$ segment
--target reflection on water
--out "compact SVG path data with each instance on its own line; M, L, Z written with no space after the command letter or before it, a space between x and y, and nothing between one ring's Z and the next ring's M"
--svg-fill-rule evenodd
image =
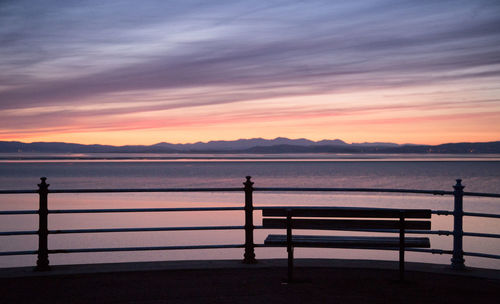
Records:
M0 189L35 189L40 177L47 176L50 189L113 188L224 187L241 187L246 175L252 175L256 187L361 187L451 190L456 178L463 178L466 191L500 193L500 163L498 156L475 156L479 161L469 156L409 155L241 155L191 155L189 160L183 155L169 155L172 161L153 159L154 155L100 155L100 161L91 160L97 155L64 156L70 158L61 162L61 155L45 157L53 159L49 162L34 160L12 163L12 156L0 155ZM50 214L48 229L199 226L243 225L243 211L205 212L93 214ZM49 209L126 208L207 206L243 206L243 193L129 193L125 194L49 194ZM200 244L243 244L244 234L243 230L195 231L49 235L49 248L156 246ZM272 193L255 191L254 197L255 206L284 205L344 206L423 208L438 210L452 210L453 198L449 196L342 193ZM205 250L76 254L57 254L49 256L52 264L191 259L242 259L243 249ZM300 249L296 250L298 257L323 257L397 260L397 252L335 249ZM33 215L1 216L0 231L37 230L37 218ZM37 196L32 194L20 195L0 195L0 210L37 209ZM35 236L0 236L0 251L21 250L34 250L38 244ZM464 251L499 254L500 243L499 239L464 237ZM500 234L500 220L465 217L464 231ZM496 199L465 197L464 210L500 214L500 200ZM37 260L34 256L0 257L0 267L34 265ZM450 256L415 253L408 253L408 260L449 264ZM466 257L466 265L500 269L500 261L490 259ZM257 258L285 258L286 254L283 248L256 248ZM452 217L432 216L433 230L452 230ZM431 235L432 248L452 249L452 237ZM262 243L269 231L255 230L255 242ZM255 225L261 225L260 211L255 211ZM331 232L339 235L345 232Z
M303 161L241 161L219 162L210 161L198 162L189 161L179 162L89 162L79 161L46 163L42 162L26 163L0 163L0 184L2 189L34 189L41 176L47 176L52 189L85 188L147 188L170 187L241 187L245 175L252 175L256 187L372 187L451 190L456 178L463 178L466 191L500 193L500 161L353 161L343 162L322 160L313 162Z
M217 212L203 212L70 214L50 214L49 219L49 229L148 227L206 226L244 225L243 211L233 211ZM243 206L243 193L121 193L116 194L50 194L49 199L49 209L124 208L219 206ZM244 240L244 230L226 230L222 231L192 231L113 233L49 235L49 247L53 249L61 248L155 246L214 244L242 244ZM451 210L453 205L453 196L407 195L395 194L385 195L346 193L263 193L255 192L254 197L255 206L290 205L387 207L392 208L430 208L436 210ZM54 254L50 256L51 264L91 263L134 261L203 259L243 259L243 249L226 249L222 250L186 250L143 252L76 254ZM297 257L346 258L398 260L398 253L391 251L334 249L308 249L298 248L296 252ZM17 216L3 216L0 225L1 231L18 230L37 230L37 218L33 215L19 215ZM35 236L15 236L13 237L0 237L0 251L19 250L34 250L38 244ZM500 250L500 241L496 239L486 239L465 237L464 242L464 251L498 254ZM26 209L36 209L37 195L5 195L1 197L3 210ZM465 207L466 211L500 213L499 199L475 198L465 197ZM465 217L464 230L498 234L498 219L489 219ZM451 256L408 252L406 260L449 264ZM34 256L1 257L0 267L34 265L37 260ZM286 258L286 253L284 248L256 248L257 258ZM500 269L500 261L491 259L466 257L466 265ZM432 215L432 230L452 230L453 217ZM430 236L432 248L452 250L452 236ZM265 236L271 231L258 229L255 233L255 243L263 243ZM254 214L254 225L261 225L261 212L257 210ZM353 232L326 232L333 235L357 235Z

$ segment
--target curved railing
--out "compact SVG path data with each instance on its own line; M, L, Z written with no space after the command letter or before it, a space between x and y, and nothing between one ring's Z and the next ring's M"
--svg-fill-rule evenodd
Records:
M500 198L500 194L468 192L464 192L461 180L457 179L453 191L431 190L359 188L326 188L254 187L250 176L247 176L243 187L225 188L181 188L119 189L78 189L50 190L43 176L37 190L0 190L0 194L16 194L39 193L39 210L14 210L0 211L0 215L15 215L38 214L39 229L30 231L0 231L0 236L38 235L38 250L6 251L0 252L0 256L27 255L37 255L37 270L49 270L48 254L132 251L205 249L244 248L244 263L255 263L255 248L265 246L254 242L254 229L263 229L263 227L253 225L253 216L254 210L262 210L269 207L253 206L253 192L364 192L445 195L454 196L454 210L431 210L434 215L450 215L454 217L453 231L433 230L429 231L411 230L405 232L412 234L429 234L449 236L453 235L453 250L435 249L406 249L410 251L424 252L436 254L452 254L452 268L464 268L464 256L471 256L496 259L500 259L500 255L463 251L463 236L491 238L500 238L500 234L469 232L463 232L463 216L495 218L500 218L500 214L476 213L463 211L463 197L468 196ZM48 209L48 194L69 193L124 193L127 192L243 192L245 196L244 207L200 207L178 208L139 208L117 209ZM177 212L190 212L192 211L242 211L245 215L245 224L241 226L211 226L177 227L114 228L88 229L68 229L48 230L48 214L102 213ZM113 248L48 249L48 234L73 234L119 232L185 231L208 230L239 230L245 230L245 244L214 244L175 246L121 247ZM397 232L396 230L374 229L367 230L359 229L358 231L383 232Z

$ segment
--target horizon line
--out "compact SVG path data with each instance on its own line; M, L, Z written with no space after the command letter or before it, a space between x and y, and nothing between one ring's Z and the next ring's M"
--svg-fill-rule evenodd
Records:
M17 140L0 140L0 142L16 142L24 144L48 143L74 144L88 146L95 146L95 145L116 147L137 146L152 146L163 143L175 145L207 144L213 142L233 142L243 140L264 140L271 141L279 139L298 140L306 140L315 143L326 141L342 141L345 145L366 144L394 144L400 146L410 145L423 146L436 146L450 144L486 143L490 143L499 142L500 140L486 141L471 141L449 142L444 142L437 144L408 143L402 143L402 144L394 142L381 141L347 142L339 138L333 139L326 139L314 140L303 137L297 138L291 138L278 136L274 138L254 137L248 138L241 138L229 140L227 139L216 139L203 141L180 143L174 143L166 141L161 141L150 144L130 144L118 145L95 143L88 144L84 143L60 141L41 141L25 142Z

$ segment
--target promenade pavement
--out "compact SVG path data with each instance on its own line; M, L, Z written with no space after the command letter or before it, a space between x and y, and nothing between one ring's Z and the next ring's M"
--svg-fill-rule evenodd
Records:
M200 261L133 263L55 266L48 272L33 272L31 267L0 269L0 303L276 303L470 303L496 303L500 297L500 271L480 269L452 270L449 266L415 263L407 263L406 281L402 282L398 280L397 262L346 260L302 260L298 259L296 273L297 282L286 284L282 282L286 275L286 260L263 260L254 265L246 265L238 261Z

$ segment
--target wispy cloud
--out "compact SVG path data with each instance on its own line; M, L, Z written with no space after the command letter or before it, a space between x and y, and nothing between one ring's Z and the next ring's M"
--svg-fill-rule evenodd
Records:
M233 111L241 103L256 100L325 94L370 92L374 90L396 90L414 88L406 94L418 94L421 88L475 83L479 86L497 89L500 78L500 2L493 1L358 1L354 3L323 1L207 1L144 1L139 5L134 1L57 2L53 1L8 1L0 3L0 115L10 112L15 119L2 118L5 132L15 132L24 128L62 127L76 118L92 117L111 118L124 114L174 110L185 108L230 105L226 110ZM464 102L478 102L484 96L468 93ZM263 104L257 103L256 115L272 111ZM314 104L308 109L306 100L303 114L316 111ZM287 111L265 117L286 116ZM429 98L421 100L423 106L428 106ZM36 111L45 106L54 111ZM373 100L382 107L384 100ZM32 120L18 119L24 115ZM498 106L498 100L488 103Z

